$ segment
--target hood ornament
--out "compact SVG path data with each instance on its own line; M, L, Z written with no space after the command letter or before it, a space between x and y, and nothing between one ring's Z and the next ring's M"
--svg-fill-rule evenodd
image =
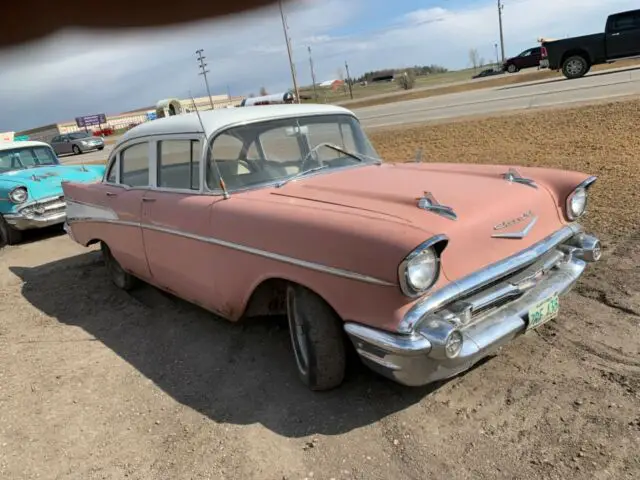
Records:
M534 215L532 211L528 210L518 217L499 223L493 227L494 231L504 230L505 229L522 223L527 222L525 226L520 231L504 233L496 233L492 235L492 238L521 239L525 237L533 228L537 221L538 217Z
M514 168L510 168L506 173L502 174L503 178L512 183L518 183L530 186L537 189L538 188L534 180L527 178L521 176L518 171Z
M457 215L451 207L440 204L435 198L431 192L425 191L422 197L417 198L418 202L418 208L433 212L451 220L457 220Z

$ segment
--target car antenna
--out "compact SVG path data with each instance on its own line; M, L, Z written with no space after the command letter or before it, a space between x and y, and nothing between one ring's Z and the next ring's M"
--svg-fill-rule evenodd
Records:
M189 92L199 121L205 136L205 159L210 158L208 157L209 149L209 143L206 138L206 131L198 109L198 108L194 99L190 92ZM219 167L215 158L213 158L213 163L214 163L219 180L219 184L221 189L223 193L223 198L226 199L231 198L228 192L223 178L220 171Z

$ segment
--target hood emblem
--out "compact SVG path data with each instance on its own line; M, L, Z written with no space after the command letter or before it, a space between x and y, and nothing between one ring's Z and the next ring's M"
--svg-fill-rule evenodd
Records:
M495 233L491 236L494 238L521 239L525 237L530 232L537 221L537 215L536 217L530 209L518 217L501 222L493 227L494 232L506 229L513 226L522 224L523 228L520 230L515 232Z
M440 204L435 198L433 194L430 192L425 191L423 196L417 198L418 202L418 208L433 212L451 220L457 220L457 215L451 207Z
M518 183L526 185L537 189L538 188L534 180L527 178L521 176L518 171L514 168L510 168L506 173L502 174L503 178L512 183Z

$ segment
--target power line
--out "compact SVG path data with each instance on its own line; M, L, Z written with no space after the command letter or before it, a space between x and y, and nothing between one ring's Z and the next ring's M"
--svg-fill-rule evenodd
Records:
M316 87L316 80L315 76L314 67L311 51L311 47L309 45L308 48L310 66L310 70L312 79L314 96L316 104L318 101L318 97Z
M506 62L505 61L505 54L504 41L503 30L502 15L502 11L504 7L504 5L501 0L497 0L498 14L499 23L500 37L501 52L502 58L502 63Z
M279 6L285 39L291 72L292 79L297 103L300 103L299 91L296 78L295 67L293 61L289 35L288 34L288 27L286 23L285 17L282 6L282 0L279 0Z
M198 56L198 60L200 64L199 67L201 71L198 75L203 75L206 87L207 92L209 97L211 108L213 111L214 107L209 87L208 80L206 75L210 71L206 69L207 64L203 62L206 57L202 56L203 49L199 49L195 51Z

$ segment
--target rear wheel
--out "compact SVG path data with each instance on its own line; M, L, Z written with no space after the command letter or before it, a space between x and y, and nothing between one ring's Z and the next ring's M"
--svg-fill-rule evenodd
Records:
M75 155L82 153L81 149L77 145L73 145L72 150Z
M519 70L518 69L515 64L509 64L507 71L510 73L515 73Z
M101 242L101 249L106 268L113 283L118 287L126 291L132 290L138 283L138 279L132 275L126 272L115 258L106 243Z
M327 390L337 387L343 382L346 366L346 350L342 326L342 321L329 305L321 298L311 291L303 287L295 285L290 285L287 290L287 313L292 344L299 377L312 390Z
M566 78L571 79L579 78L585 75L590 69L590 64L583 56L579 55L575 55L567 58L563 63L562 70L563 74Z
M7 245L14 245L19 243L22 239L22 232L14 228L6 222L6 220L0 214L0 247Z

